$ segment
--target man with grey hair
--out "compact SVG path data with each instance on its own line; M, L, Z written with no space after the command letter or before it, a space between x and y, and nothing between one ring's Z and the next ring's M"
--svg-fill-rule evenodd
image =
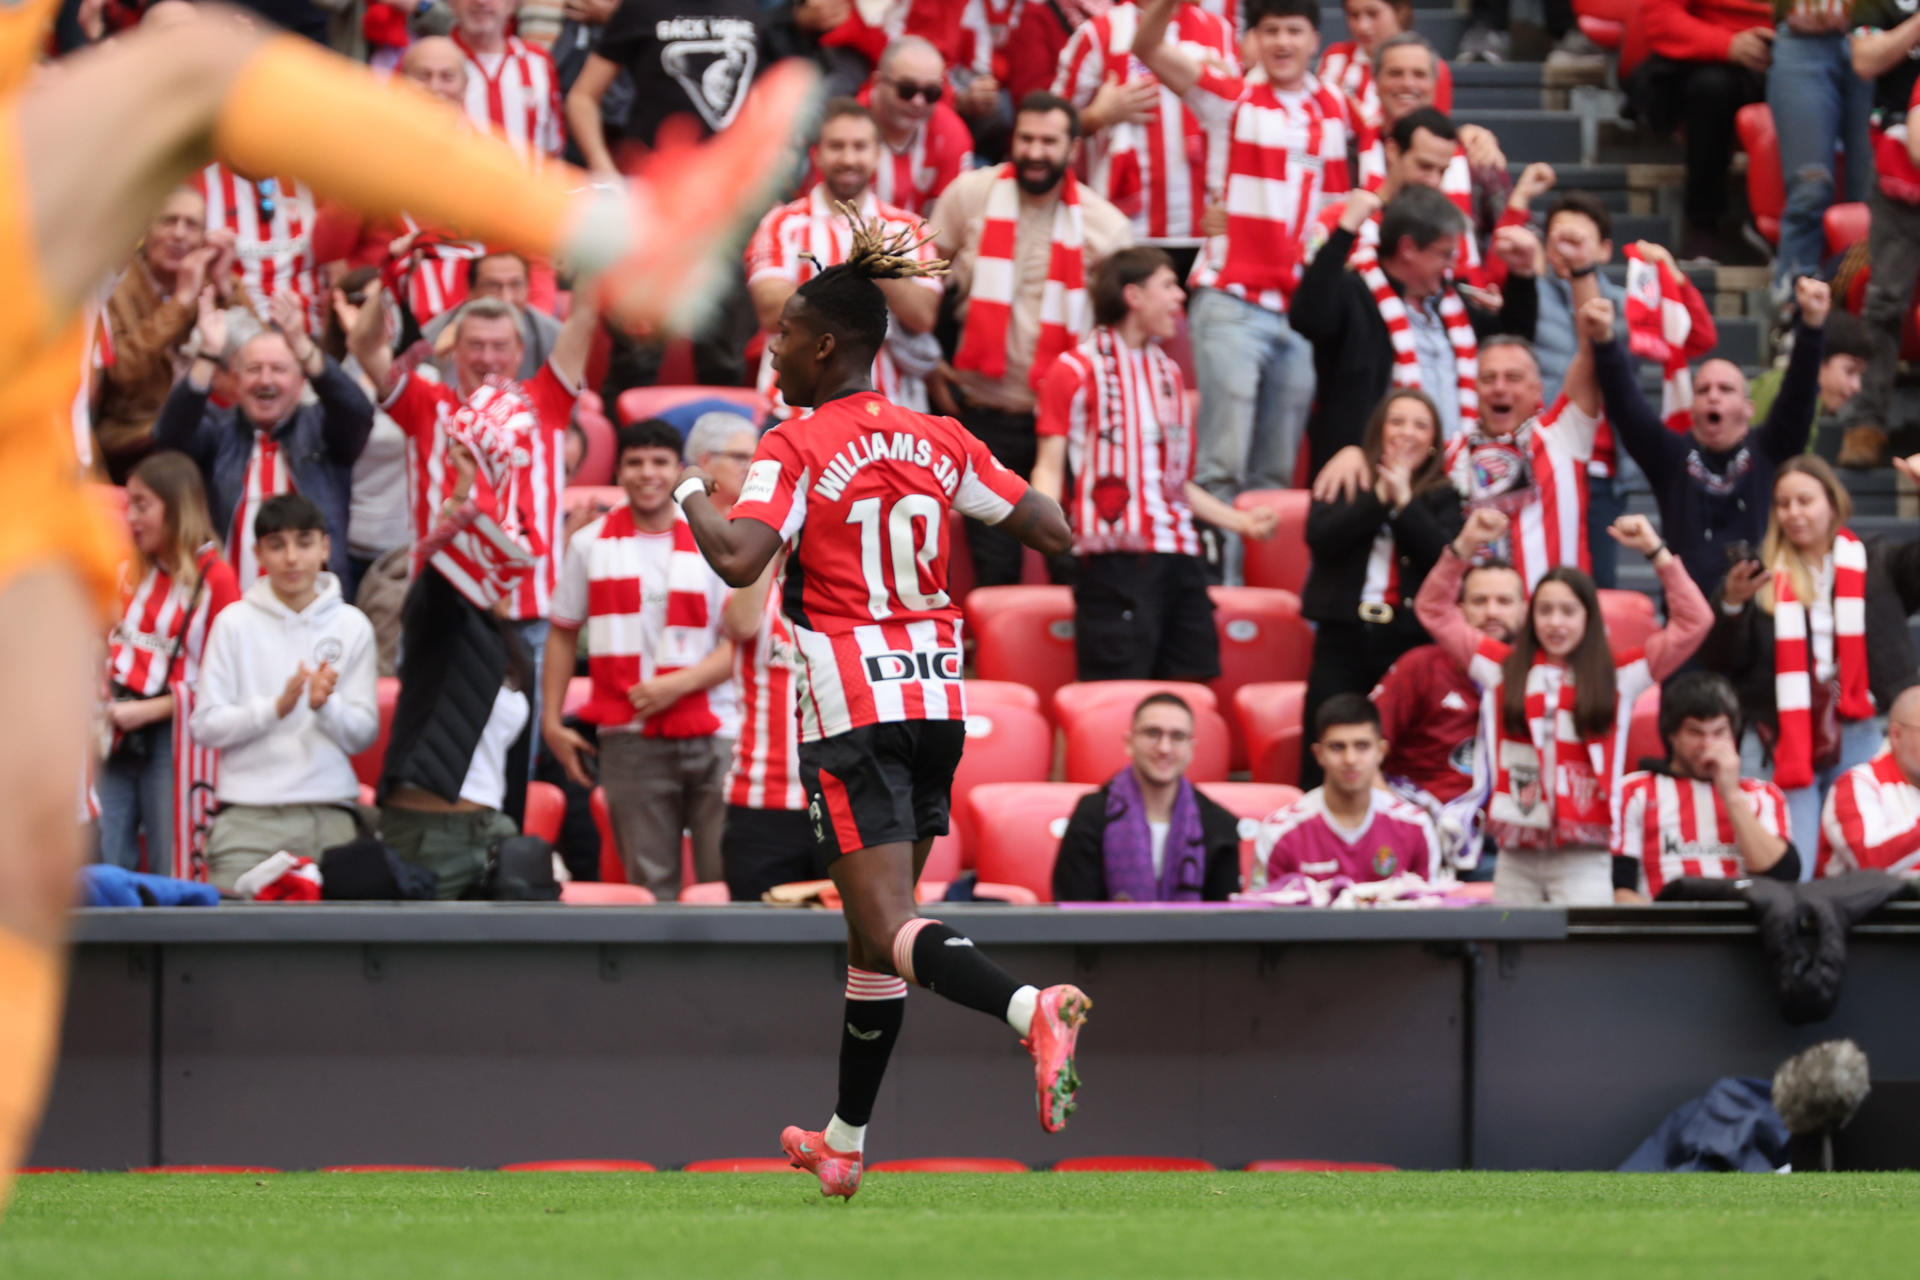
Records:
M531 381L550 360L562 328L562 321L529 304L531 283L528 261L519 254L504 250L486 251L462 265L469 299L490 298L503 302L513 309L521 341L521 357L515 377L522 382ZM433 345L435 362L443 381L456 376L452 361L453 335L449 331L460 310L455 306L435 316L425 324L421 335Z
M271 325L243 339L229 331L228 313L215 308L209 292L202 294L191 366L166 399L155 425L155 448L180 450L195 460L205 481L209 510L243 590L260 575L254 556L253 519L263 501L293 491L311 499L324 514L331 543L327 568L343 581L347 580L348 512L352 468L372 428L375 408L353 379L312 341L306 330L301 302L294 293L275 294L270 308ZM221 358L235 382L233 406L221 408L209 402ZM302 403L307 385L314 391L313 403Z
M926 217L938 196L955 177L972 166L972 136L966 124L945 98L945 65L937 48L923 37L908 35L894 39L882 54L873 78L856 99L871 110L880 129L883 148L871 187L879 201Z
M716 410L701 415L694 423L686 439L685 456L690 463L706 471L714 480L715 487L709 496L723 512L737 499L757 446L759 435L752 421L741 414Z
M1379 99L1381 120L1377 130L1363 130L1357 142L1359 185L1372 187L1385 172L1384 142L1398 120L1423 107L1437 107L1439 57L1430 42L1418 32L1409 30L1388 37L1376 47L1373 57L1375 89ZM1509 173L1507 158L1493 132L1482 125L1458 125L1458 149L1441 186L1465 211L1477 232L1502 224L1515 185Z

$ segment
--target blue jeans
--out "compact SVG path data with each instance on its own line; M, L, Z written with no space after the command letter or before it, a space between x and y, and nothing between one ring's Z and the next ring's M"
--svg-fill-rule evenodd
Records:
M147 755L138 761L119 755L106 761L98 771L96 790L100 805L98 831L101 862L141 871L140 835L145 834L147 871L163 875L173 875L174 783L172 721L163 721L142 732L149 745Z
M1819 845L1821 812L1827 792L1839 775L1854 766L1868 762L1878 753L1886 738L1887 718L1883 715L1866 720L1841 723L1841 758L1833 768L1818 771L1813 785L1784 791L1787 807L1792 842L1799 854L1801 863L1800 877L1803 882L1811 879ZM1772 770L1756 734L1749 730L1743 739L1741 751L1741 772L1744 777L1771 778Z
M1244 488L1289 488L1316 385L1311 344L1292 329L1285 316L1211 288L1197 291L1188 309L1196 383L1200 396L1195 482L1228 502Z
M528 754L529 781L533 779L533 771L541 750L542 678L544 651L550 625L547 619L537 618L513 622L513 626L530 653L532 674L532 688L527 691L530 707L530 748Z
M1836 200L1835 157L1837 148L1846 158L1844 201L1865 201L1872 172L1868 119L1871 103L1871 84L1853 72L1847 37L1842 33L1803 36L1780 24L1772 48L1772 64L1767 80L1767 100L1773 112L1786 195L1775 267L1775 292L1789 292L1795 276L1816 272L1825 256L1823 213Z

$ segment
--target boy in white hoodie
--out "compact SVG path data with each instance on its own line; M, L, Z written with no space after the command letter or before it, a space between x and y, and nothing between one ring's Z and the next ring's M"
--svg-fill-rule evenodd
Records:
M191 728L196 741L221 752L216 796L221 806L208 833L208 877L216 887L231 890L240 876L280 850L316 859L322 850L355 839L358 783L349 758L372 745L378 733L375 637L367 617L343 600L336 575L322 571L331 551L324 516L312 500L285 493L262 502L254 523L255 556L262 573L240 600L217 618L207 641Z

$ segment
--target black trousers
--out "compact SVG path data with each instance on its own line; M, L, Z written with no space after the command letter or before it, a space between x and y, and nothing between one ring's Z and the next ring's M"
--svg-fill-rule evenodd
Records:
M727 806L721 844L722 871L732 901L758 902L766 891L777 885L825 877L830 857L816 848L806 810L761 810L731 805Z
M1625 88L1643 124L1655 134L1671 134L1684 125L1686 174L1683 201L1688 226L1710 231L1716 228L1728 203L1728 163L1735 150L1735 117L1740 107L1766 99L1765 76L1733 63L1684 62L1652 54L1634 71Z
M1034 413L1011 413L974 405L956 394L960 421L989 448L998 461L1024 479L1030 478L1038 454ZM973 564L975 586L1015 585L1020 581L1024 549L1016 538L994 527L967 518L964 528Z
M1371 623L1360 621L1317 622L1313 659L1305 693L1303 713L1303 740L1300 787L1304 790L1320 785L1323 774L1310 749L1316 738L1314 724L1319 708L1329 699L1341 693L1369 694L1401 654L1429 640L1409 607L1397 612L1393 623Z
M1485 24L1489 29L1505 32L1510 24L1510 0L1471 0L1470 13L1472 20ZM1543 21L1549 35L1557 40L1574 26L1575 22L1571 0L1542 0Z

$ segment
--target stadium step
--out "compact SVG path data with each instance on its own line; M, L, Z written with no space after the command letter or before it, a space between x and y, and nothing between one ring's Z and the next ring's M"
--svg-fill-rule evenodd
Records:
M1417 7L1415 13L1414 29L1431 43L1442 58L1452 60L1468 24L1467 14L1448 8ZM1321 47L1348 40L1350 36L1343 6L1323 6L1320 33Z
M1556 166L1581 164L1586 158L1583 140L1583 117L1572 111L1477 109L1456 109L1454 116L1457 123L1478 124L1491 130L1499 140L1510 161L1523 157L1530 161L1542 161Z
M1454 110L1484 109L1564 110L1574 106L1574 89L1604 87L1608 78L1604 64L1549 65L1539 62L1510 62L1498 64L1469 64L1453 66Z

